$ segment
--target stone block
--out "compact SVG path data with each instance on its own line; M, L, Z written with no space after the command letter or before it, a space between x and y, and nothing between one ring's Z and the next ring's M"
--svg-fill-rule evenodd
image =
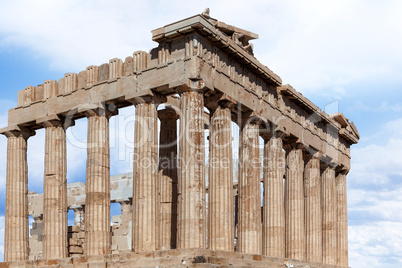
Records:
M109 62L109 78L110 80L118 78L122 76L123 74L123 63L121 59L115 58L116 59L111 59Z
M39 85L35 88L35 92L33 101L42 101L44 98L44 85Z
M133 53L133 64L134 72L137 72L142 71L142 70L147 68L147 53L143 51L137 51Z
M98 67L98 82L100 82L107 81L109 78L109 64L105 63Z
M77 90L78 86L78 81L77 74L75 73L68 73L63 77L65 78L64 83L64 89L63 94L69 94L76 90Z
M83 254L83 248L78 246L70 246L69 248L69 252L72 254Z
M129 56L130 57L126 57L124 64L124 75L132 75L133 73L134 68L133 63L133 57Z
M56 80L45 80L43 86L44 84L44 99L46 99L57 96L58 94L58 84Z
M85 89L87 85L87 71L81 71L78 75L77 81L78 79L78 86L77 84L78 89Z
M99 73L98 66L92 66L94 65L87 67L86 72L86 86L89 87L97 83L98 81L98 77Z
M107 264L103 262L101 263L89 263L88 267L91 268L106 268L107 266Z
M82 244L82 240L77 238L70 238L69 241L69 245L72 246L81 246Z

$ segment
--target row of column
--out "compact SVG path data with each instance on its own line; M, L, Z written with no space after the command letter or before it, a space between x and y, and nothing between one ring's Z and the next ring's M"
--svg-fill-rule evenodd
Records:
M135 99L136 115L133 181L133 250L137 252L171 248L205 248L234 251L234 219L231 112L225 100L211 107L209 161L208 229L206 211L204 131L204 95L197 91L186 91L181 93L180 104L180 129L179 164L177 169L175 162L177 149L176 114L160 115L161 123L159 154L158 160L157 104L154 99ZM237 251L244 253L260 254L347 266L347 229L346 176L340 173L335 179L335 170L328 166L321 176L319 159L312 157L305 159L303 149L294 144L285 153L282 138L275 135L267 139L264 148L264 218L261 226L261 207L259 141L259 125L250 121L245 121L240 125L238 223ZM104 107L87 110L88 122L88 143L86 201L86 255L100 255L110 253L111 245L110 222L110 166L109 143L109 119L112 114ZM65 130L67 125L61 120L48 120L42 122L46 128L46 145L44 195L44 258L49 259L67 257L67 207ZM23 131L11 131L6 133L8 140L6 218L5 261L27 260L28 255L26 140L30 134ZM286 175L285 193L283 189L283 176ZM169 158L166 168L162 162Z

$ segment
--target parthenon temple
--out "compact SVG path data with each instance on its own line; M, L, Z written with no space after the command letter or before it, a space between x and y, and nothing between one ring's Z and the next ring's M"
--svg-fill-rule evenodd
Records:
M358 142L359 134L354 124L341 113L327 114L291 86L282 84L282 79L254 57L251 40L258 38L257 34L227 24L210 17L207 11L152 31L152 40L159 44L148 52L138 51L123 60L116 58L99 66L90 66L80 73L67 73L59 81L47 80L35 87L29 86L18 92L18 105L8 113L8 126L0 130L7 138L7 162L4 260L0 267L322 267L348 267L347 200L347 175L350 169L350 146ZM135 120L133 173L110 177L109 119L117 115L120 108L135 106ZM88 119L86 172L85 183L67 184L67 129L83 117ZM46 130L43 193L28 192L27 140L41 128ZM111 203L121 203L121 215L111 218ZM238 159L233 157L233 139L238 136ZM74 225L68 226L68 210L75 210ZM30 231L29 214L35 219ZM233 124L238 127L240 133L233 133Z

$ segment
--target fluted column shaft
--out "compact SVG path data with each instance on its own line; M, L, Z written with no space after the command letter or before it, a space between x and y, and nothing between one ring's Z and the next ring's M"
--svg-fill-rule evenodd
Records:
M27 260L29 252L28 245L29 234L28 221L28 188L27 145L27 140L28 136L19 131L13 131L5 133L8 139L7 144L6 198L5 225L4 261L7 262Z
M160 136L159 140L160 144L159 149L159 169L162 173L160 179L160 197L161 201L160 206L160 217L159 224L160 232L159 249L167 249L176 248L177 222L177 142L177 122L178 116L173 109L168 108L157 113L160 120Z
M205 164L204 131L204 98L202 93L197 91L186 91L181 93L180 102L180 131L178 187L179 191L178 204L178 223L177 248L206 248L206 204L205 181Z
M286 257L299 260L305 260L305 240L304 217L304 202L303 179L304 162L302 149L292 148L287 154L286 182L285 183L285 204L286 238Z
M209 249L215 250L234 251L234 209L233 186L233 172L232 149L231 118L231 112L229 108L222 107L218 107L212 110L212 116L210 121L209 158L209 168L208 217L208 243Z
M341 173L336 177L336 183L337 217L337 265L341 266L348 267L348 231L347 224L348 226L347 219L347 188L346 175Z
M257 254L261 254L262 248L261 203L260 176L259 142L259 125L247 122L241 126L240 131L239 165L238 200L238 241L237 250L242 253Z
M110 215L110 159L109 136L109 115L102 111L93 112L88 118L87 166L86 183L85 223L86 236L85 243L85 255L98 255L109 254L111 250Z
M134 156L133 183L133 231L132 235L133 247L133 251L140 252L157 250L159 245L159 225L158 221L159 213L158 197L157 199L158 189L157 181L158 175L158 136L157 113L157 107L155 103L151 102L136 103L135 119Z
M263 209L264 209L263 230L263 255L284 258L285 256L285 219L284 196L284 191L283 180L285 172L285 153L283 150L283 145L282 138L273 136L269 139L265 140L264 153L264 193L263 200L264 204Z
M310 157L307 161L305 166L304 175L305 204L306 244L306 260L313 262L322 263L322 227L321 204L321 187L320 164L320 160L315 157Z
M322 196L322 209L323 239L323 263L328 264L336 265L337 261L337 248L336 234L337 230L336 215L335 174L335 170L330 167L326 167L322 174L322 188L321 192Z
M45 122L46 131L45 152L44 195L43 196L44 207L43 214L43 253L44 259L55 259L68 257L68 252L67 229L68 225L67 218L67 192L66 165L67 161L66 156L66 134L63 122L57 121Z

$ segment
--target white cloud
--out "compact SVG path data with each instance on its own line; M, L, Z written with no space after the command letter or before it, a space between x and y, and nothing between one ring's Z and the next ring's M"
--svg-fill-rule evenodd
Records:
M357 226L349 226L349 266L354 267L365 267L369 268L371 267L375 268L380 267L384 268L399 267L402 263L402 258L400 250L402 243L402 222L381 221Z
M402 257L399 252L402 244L402 216L400 212L402 205L402 162L400 156L402 152L402 140L400 136L402 132L402 118L379 125L378 132L367 138L368 146L352 149L352 169L348 176L348 183L349 187L348 198L349 224L349 241L350 267L393 267L402 265Z

